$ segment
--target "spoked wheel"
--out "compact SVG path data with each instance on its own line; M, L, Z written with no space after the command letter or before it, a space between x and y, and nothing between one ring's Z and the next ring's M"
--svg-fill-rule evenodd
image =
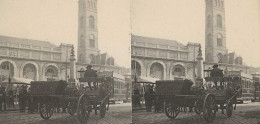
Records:
M203 107L203 113L204 119L208 122L213 122L213 120L215 116L215 106L216 108L215 100L214 96L211 94L207 94L204 100Z
M203 110L203 106L202 101L196 100L194 106L194 110L196 114L200 115L201 114Z
M75 108L77 108L77 104L74 102L69 102L68 107L68 113L72 116L76 113L77 109Z
M228 103L226 109L226 111L227 117L231 117L232 115L233 109L233 105L230 103Z
M179 113L180 111L178 106L172 103L168 102L166 102L165 105L164 109L165 111L166 116L172 119L175 119Z
M45 103L41 103L40 106L40 114L41 118L46 119L44 120L49 120L47 119L51 118L52 114L53 116L54 108L49 104Z
M106 112L106 103L105 102L101 104L100 107L100 117L103 118L105 116Z
M78 102L77 108L77 112L78 120L82 123L86 123L88 121L89 115L89 107L91 107L88 97L86 95L82 94L79 99Z

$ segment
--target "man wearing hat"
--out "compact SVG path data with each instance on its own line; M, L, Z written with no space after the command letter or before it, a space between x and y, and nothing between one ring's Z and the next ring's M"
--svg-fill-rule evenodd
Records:
M97 75L97 71L93 70L91 65L88 65L86 68L86 70L84 76L86 79L88 83L90 89L92 90L91 83L92 82L93 82L94 88L95 89L96 89L96 85Z
M213 69L212 69L210 74L212 78L213 77L219 77L223 78L223 73L221 69L219 69L217 64L215 64L214 66L213 64ZM217 86L217 82L219 81L214 81L215 86ZM222 87L222 83L220 80L220 84Z

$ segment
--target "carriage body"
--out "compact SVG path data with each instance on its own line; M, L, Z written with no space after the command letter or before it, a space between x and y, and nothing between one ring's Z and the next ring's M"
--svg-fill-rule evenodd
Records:
M192 81L188 80L161 81L156 82L155 96L157 101L159 101L164 104L164 109L165 113L168 117L173 119L176 118L180 111L180 107L189 107L194 108L195 112L199 114L203 113L204 119L209 122L212 122L215 116L218 109L226 109L227 115L229 117L231 117L233 109L233 104L236 104L236 96L239 94L240 88L237 84L239 77L229 76L224 77L226 78L213 78L209 77L205 78L206 81L203 86L199 87L191 86L193 85ZM221 81L224 87L211 87L213 81Z
M95 90L90 90L89 88L79 87L79 88L72 84L65 81L37 81L31 82L31 90L29 93L29 98L40 103L40 115L43 119L47 120L48 119L53 115L55 107L56 108L67 108L68 111L70 115L73 115L77 112L78 120L83 123L87 122L90 112L95 111L96 115L98 110L102 119L105 115L107 109L108 111L109 103L109 97L111 93L111 91L106 88L105 82L106 78L100 77L95 79L87 78L83 78L79 80L81 84L86 82L89 81L94 81L100 83L101 81L103 85L99 85L99 87Z

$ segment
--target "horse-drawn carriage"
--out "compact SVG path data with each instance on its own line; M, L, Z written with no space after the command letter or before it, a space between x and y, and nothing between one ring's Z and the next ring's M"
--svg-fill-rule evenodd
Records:
M102 77L98 78L96 76L93 80L97 83L97 88L94 90L90 90L90 88L86 87L81 87L79 88L72 84L68 83L64 81L39 81L31 82L31 88L30 95L31 99L37 100L38 103L40 103L40 115L43 119L47 120L48 119L53 115L55 107L56 108L67 108L69 114L73 116L76 112L77 114L78 120L83 123L86 123L88 120L90 112L95 111L95 115L99 109L100 116L103 118L105 114L109 107L109 97L111 93L111 91L109 88L108 83L110 83L104 80L106 79ZM79 81L80 84L86 84L87 81L91 81L93 77L87 77L83 78L80 78Z
M231 118L233 110L237 107L233 108L233 104L236 104L236 97L239 92L241 92L239 83L237 83L240 77L227 76L222 77L206 77L205 82L202 86L196 87L192 87L193 82L189 80L159 81L156 82L156 86L155 90L156 92L155 97L160 101L164 102L164 109L166 116L172 119L176 118L180 111L180 107L193 107L195 112L198 114L204 113L203 114L204 119L208 122L212 122L219 108L220 109L226 109L226 115ZM214 81L222 85L220 86L213 86ZM208 70L204 72L209 72Z

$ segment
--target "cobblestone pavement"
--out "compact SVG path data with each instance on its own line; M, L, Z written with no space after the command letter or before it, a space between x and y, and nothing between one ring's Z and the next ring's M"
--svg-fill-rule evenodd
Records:
M54 113L52 117L48 120L44 120L40 117L39 113L35 114L22 113L15 111L9 111L5 113L0 113L0 124L80 124L80 123L77 119L77 115L71 116L67 113ZM130 124L131 122L131 104L129 103L121 103L123 104L110 105L110 108L108 112L107 110L106 116L103 118L100 117L98 111L98 115L95 115L94 112L95 111L91 112L89 119L87 123L88 124Z
M145 112L145 110L134 110L133 113L133 124L205 124L206 122L201 114L198 116L195 112L180 112L176 119L172 120L170 119L163 113ZM260 103L245 103L247 104L243 104L237 105L237 110L234 110L231 118L229 118L225 115L221 113L221 111L218 112L215 119L214 118L213 124L260 124Z

